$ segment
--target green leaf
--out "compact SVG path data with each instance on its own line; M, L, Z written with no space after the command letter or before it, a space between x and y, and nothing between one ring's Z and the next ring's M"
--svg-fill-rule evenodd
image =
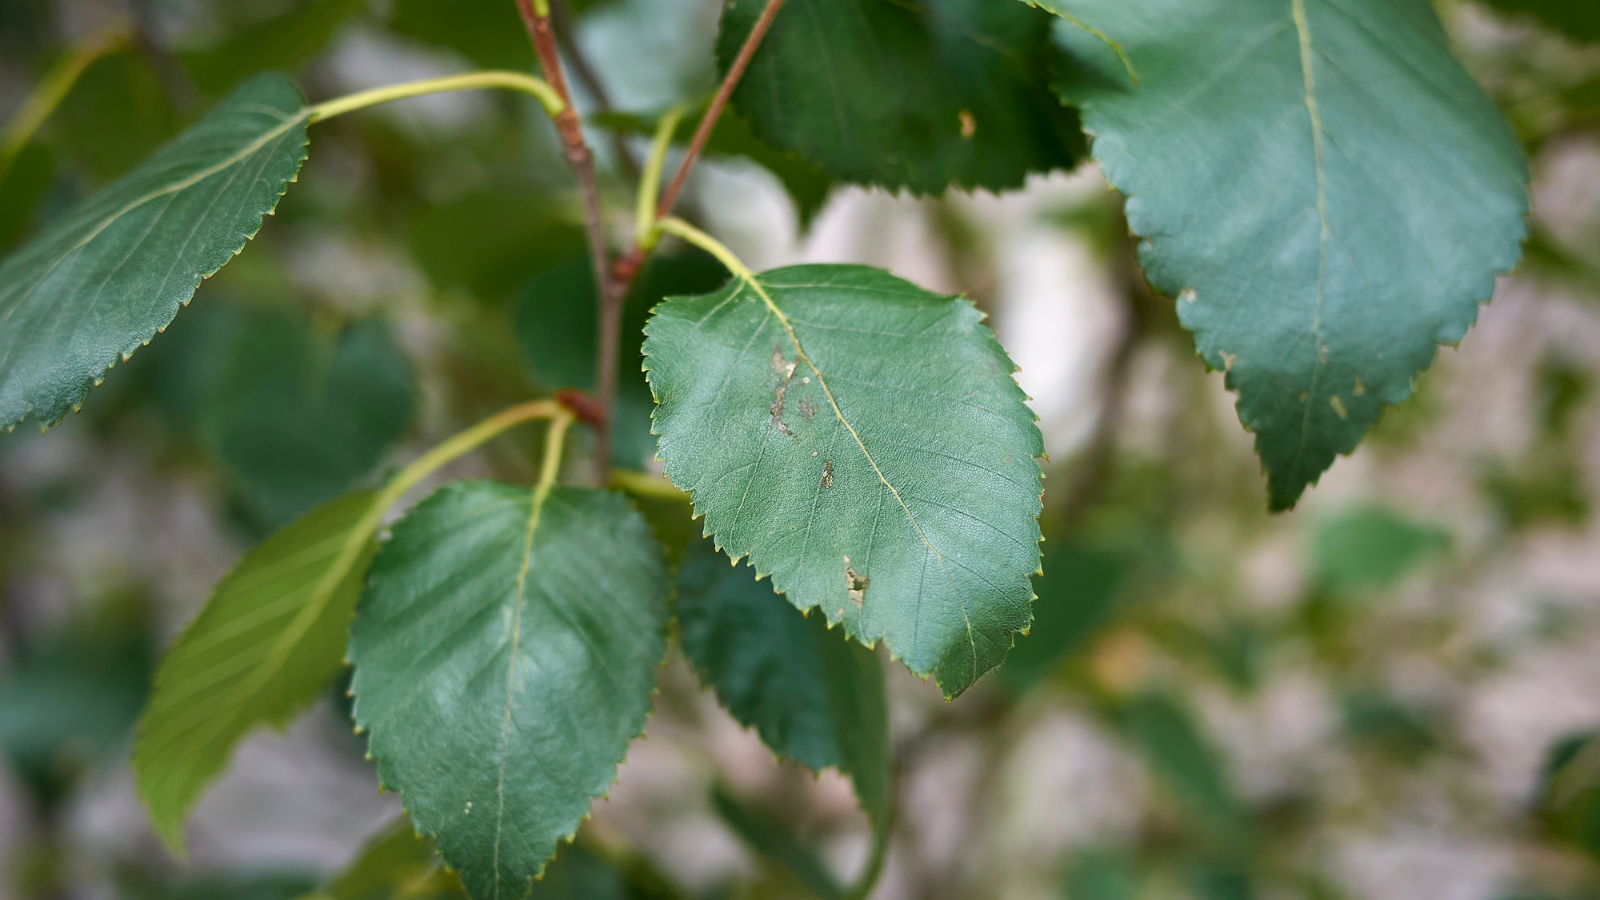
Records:
M1352 451L1386 405L1408 398L1415 375L1431 363L1439 344L1460 341L1493 291L1495 275L1516 265L1525 228L1527 168L1506 122L1453 56L1436 15L1422 0L1043 0L1041 4L1096 29L1120 47L1138 80L1101 39L1064 23L1058 33L1087 70L1060 82L1064 99L1080 106L1094 152L1110 182L1129 196L1126 211L1151 285L1178 300L1178 313L1208 365L1224 371L1267 474L1271 507L1288 509L1339 455Z
M396 0L390 27L394 32L458 51L482 67L526 70L536 65L536 57L514 3L497 0L453 0L449 3L440 3L435 0Z
M677 609L684 652L739 723L756 728L768 747L817 771L833 766L851 777L862 806L876 826L888 822L890 781L888 714L882 671L873 652L830 630L823 615L803 616L744 565L730 566L709 540L700 539L687 548L679 572Z
M1066 900L1136 900L1140 893L1141 881L1134 861L1124 853L1112 848L1078 852L1071 861L1064 876Z
M387 449L406 433L412 414L414 375L409 361L391 342L387 327L380 321L359 322L337 334L325 334L299 316L253 311L229 347L227 366L201 419L201 432L218 457L254 518L269 529L283 524L312 506L348 489L370 474Z
M707 530L733 558L745 558L799 609L821 608L830 623L845 622L846 633L870 645L882 637L917 675L935 674L947 697L959 694L1000 661L1030 620L1031 576L1038 568L1041 436L1013 376L1014 366L969 301L933 294L878 269L838 265L780 268L706 296L673 298L660 305L647 327L646 370L658 404L654 424L668 476L690 493Z
M816 852L796 839L785 822L767 811L746 805L719 785L713 789L712 800L713 808L724 823L761 856L776 863L792 874L807 891L824 900L837 900L845 895L837 879Z
M1026 635L1020 638L995 676L999 682L1017 693L1026 691L1057 666L1065 655L1082 647L1113 615L1125 591L1127 562L1117 553L1088 546L1071 538L1053 537L1044 544L1044 576L1035 579L1037 596L1033 604L1034 620Z
M1312 550L1313 575L1318 585L1337 590L1390 585L1429 557L1451 547L1450 532L1430 524L1417 522L1380 507L1364 507L1348 510L1319 524L1314 534Z
M1026 7L984 0L792 0L780 10L732 99L757 136L780 149L793 151L831 175L847 181L932 194L952 185L995 190L1021 186L1027 174L1072 166L1080 155L1082 140L1075 115L1055 101L1046 87L1056 56L1049 39L1050 18ZM717 46L718 62L725 73L765 5L764 0L727 0Z
M52 153L41 144L28 144L22 149L6 172L0 176L0 252L7 251L27 234L33 224L37 209L54 182L55 162Z
M247 82L198 123L144 163L60 219L0 265L0 428L9 429L32 414L48 426L78 407L116 361L127 358L172 320L180 306L191 298L200 281L220 268L256 233L305 159L307 108L299 90L284 76L267 73Z
M182 821L206 784L225 767L236 743L263 722L280 728L315 699L341 668L348 625L374 545L372 536L377 524L372 493L356 491L320 507L251 550L216 587L203 610L171 647L157 672L153 694L141 720L133 761L138 785L158 831L174 849L182 849Z
M643 730L655 684L654 668L664 656L667 584L660 551L646 524L620 494L563 488L542 492L484 480L449 484L401 519L376 561L350 639L357 723L371 732L369 746L385 788L399 791L420 832L434 836L447 863L460 871L469 893L479 900L525 896L562 839L574 834L593 797L606 793L630 741Z
M534 883L528 900L674 900L674 894L654 871L636 861L620 865L590 850L579 842L562 847L556 859L549 864L542 878Z
M1237 837L1244 823L1240 804L1225 773L1220 757L1205 741L1188 710L1171 697L1160 693L1147 693L1134 698L1117 711L1118 723L1129 740L1143 756L1151 770L1203 827L1223 838Z
M131 50L102 56L85 69L50 120L57 137L52 146L59 158L81 164L96 180L107 180L122 175L159 148L177 130L177 116L165 94L158 71L145 54Z
M61 801L84 773L119 757L145 698L154 664L154 643L146 609L141 605L117 604L88 621L76 623L21 650L0 678L0 747L19 780L46 809Z
M428 206L409 225L406 238L412 255L438 289L464 288L487 300L498 300L524 286L534 278L584 252L584 236L580 227L552 212L560 207L545 193L531 187L498 185L491 189L466 194L443 203Z
M464 896L459 880L445 870L431 839L417 835L409 817L402 816L397 822L368 841L353 860L326 889L312 896L323 900L390 900L399 896L415 900Z
M272 69L294 72L316 56L343 24L366 7L368 0L300 0L281 14L234 29L224 39L213 46L181 53L180 57L201 90L207 93L219 93L258 71Z
M1547 26L1562 32L1575 40L1589 42L1600 41L1600 6L1586 0L1484 0L1489 6L1507 14L1531 16Z

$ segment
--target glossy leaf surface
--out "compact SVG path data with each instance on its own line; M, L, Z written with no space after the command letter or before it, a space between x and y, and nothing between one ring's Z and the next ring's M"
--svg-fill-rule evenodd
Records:
M60 219L0 264L0 428L9 428L31 415L50 425L78 406L116 361L126 358L165 327L193 294L200 281L226 263L260 227L305 159L307 109L298 88L283 75L263 74L243 85L199 122L138 167Z
M1060 105L1046 88L1055 52L1049 42L1050 18L1025 6L981 0L931 0L918 4L876 0L790 0L779 12L734 96L734 104L757 136L776 147L795 152L835 177L855 182L936 194L950 185L999 189L1021 186L1026 175L1072 165L1083 142L1074 114ZM731 0L725 6L717 48L718 62L726 72L765 5L764 0Z
M827 264L773 270L709 295L668 299L647 325L646 368L658 405L654 424L668 476L690 494L708 532L734 558L748 558L800 610L817 608L865 644L884 639L915 674L936 674L946 695L957 695L1000 661L1030 620L1031 576L1038 568L1041 436L1012 374L1015 368L970 302L933 294L878 269Z
M393 527L393 536L375 561L350 641L357 724L371 733L369 746L385 788L398 792L421 833L434 836L444 858L477 900L525 896L562 839L574 833L594 797L607 792L629 742L643 730L665 645L667 583L660 551L645 522L619 494L556 487L548 493L494 482L454 482L424 501Z
M882 672L873 652L829 629L822 614L802 615L743 563L731 567L708 539L692 542L680 566L677 610L684 652L737 721L757 730L768 747L817 771L833 766L851 777L862 807L876 824L887 820L889 800L888 712Z
M138 785L156 826L169 846L182 848L182 820L208 782L224 769L238 740L263 723L281 727L316 698L341 668L348 626L374 546L373 494L357 491L318 508L257 546L217 585L202 612L179 637L160 664L150 702L141 719L133 761Z
M1460 341L1493 291L1495 276L1515 265L1524 231L1527 167L1507 124L1452 54L1435 11L1421 0L1043 0L1041 5L1073 17L1119 45L1139 81L1103 41L1064 22L1058 32L1087 70L1062 81L1064 99L1079 106L1106 178L1129 197L1126 210L1148 278L1158 290L1178 299L1178 313L1208 365L1223 370L1267 474L1271 506L1286 509L1375 423L1383 407L1408 398L1414 376L1432 362L1439 344Z

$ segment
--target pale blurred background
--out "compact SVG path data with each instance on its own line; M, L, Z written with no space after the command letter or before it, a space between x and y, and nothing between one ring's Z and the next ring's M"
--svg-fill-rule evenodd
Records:
M1600 896L1600 742L1600 582L1600 49L1463 1L1439 4L1461 56L1511 116L1532 154L1535 245L1459 349L1444 349L1409 401L1287 515L1267 516L1258 466L1219 374L1205 372L1167 302L1146 292L1119 207L1093 165L1034 178L1024 192L921 199L836 184L807 228L781 180L748 157L712 156L696 172L684 210L758 269L803 261L866 262L982 306L1020 369L1047 441L1046 556L1035 627L1007 666L954 703L887 660L900 771L899 824L877 898L1132 900L1590 900ZM131 728L154 657L245 547L312 502L378 475L486 413L551 386L514 327L525 284L577 257L577 205L547 124L519 99L461 93L398 103L318 130L300 183L243 257L201 289L190 310L58 428L0 435L0 749L0 898L295 897L342 866L400 812L396 797L382 794L333 690L286 733L252 737L192 817L188 865L170 859L145 821L126 762ZM133 162L228 87L244 63L291 68L312 98L485 65L530 66L522 35L489 14L512 0L344 2L320 40L273 41L250 29L331 1L0 0L0 116L8 115L66 45L110 23L134 23L140 46L96 63L0 189L0 252ZM586 840L642 861L681 897L805 897L793 878L750 851L712 807L715 782L784 818L848 880L867 856L868 832L845 779L783 765L726 714L674 652L648 729L585 829ZM577 14L576 40L617 111L651 114L714 86L715 0L595 0ZM391 371L386 419L365 457L318 445L318 430L343 400L249 390L258 360L366 353ZM255 426L306 430L307 457L334 459L315 484L237 457L241 403L266 404ZM525 436L500 441L448 474L528 477ZM620 244L631 208L608 132L595 129Z

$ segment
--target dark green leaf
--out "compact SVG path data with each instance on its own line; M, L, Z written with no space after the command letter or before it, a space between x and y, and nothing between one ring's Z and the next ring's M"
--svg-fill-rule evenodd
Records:
M1200 823L1225 838L1237 837L1242 821L1240 806L1222 766L1222 760L1206 743L1190 713L1175 700L1163 694L1149 693L1133 699L1118 711L1118 722L1129 740L1143 756L1152 771Z
M541 879L534 883L529 900L672 900L673 892L662 883L659 877L642 865L619 865L590 850L579 842L562 847L556 859L550 863Z
M1158 290L1178 299L1178 313L1208 365L1224 370L1267 473L1272 508L1288 508L1342 454L1352 451L1386 405L1410 396L1413 378L1434 359L1438 344L1459 342L1494 289L1494 277L1517 263L1527 207L1527 166L1508 125L1452 55L1438 17L1423 0L1040 0L1042 6L1077 18L1118 44L1137 75L1136 87L1112 50L1094 36L1064 23L1058 32L1088 72L1062 80L1063 98L1081 107L1094 152L1110 182L1130 197L1126 209L1149 280Z
M597 315L591 264L584 253L536 279L523 293L515 314L515 330L535 382L549 392L570 386L590 391L594 386ZM613 428L613 454L618 466L637 469L647 468L655 453L655 440L649 429L653 402L639 363L643 331L650 310L666 296L711 291L728 281L727 271L709 255L695 251L671 255L653 255L631 288L624 305Z
M360 491L323 505L250 551L216 587L203 610L168 651L157 674L153 694L141 720L133 762L139 787L158 830L171 847L182 847L182 822L206 784L225 767L236 743L252 729L264 723L281 727L318 696L342 666L348 624L374 547L372 534L377 524L372 494Z
M350 640L357 723L371 733L369 746L385 788L398 792L421 833L434 835L442 854L477 900L525 896L563 838L574 834L593 797L607 792L630 740L641 732L651 705L655 666L664 655L667 585L660 551L643 519L617 494L556 487L544 499L538 490L480 481L452 483L421 503L398 523L374 565Z
M811 893L824 900L836 900L844 895L833 873L814 851L797 840L785 822L768 812L744 804L718 785L713 792L713 808L727 825L757 853L781 866L791 874Z
M1506 14L1530 16L1547 26L1558 30L1579 41L1600 41L1600 5L1586 0L1484 0L1488 5Z
M954 697L998 664L1030 618L1031 576L1038 568L1041 436L1013 376L1014 366L969 301L936 295L876 269L858 266L801 266L764 272L756 287L740 280L713 294L667 300L647 325L646 366L658 406L654 423L668 476L691 495L709 533L733 558L745 557L800 609L820 608L830 622L844 622L848 634L870 645L881 638L918 675L936 673L943 692Z
M402 816L396 823L368 841L354 859L327 888L314 896L319 900L391 900L402 896L411 900L431 900L465 895L457 877L446 871L431 839L417 835L409 817Z
M428 207L410 224L406 239L418 264L438 288L467 288L483 299L498 300L529 283L532 279L583 253L583 231L573 222L553 217L551 198L535 189L501 185L489 190L471 193Z
M404 434L411 418L414 375L409 361L391 343L386 326L378 321L361 322L336 335L317 332L315 325L295 316L256 312L246 316L246 327L230 345L227 366L200 422L202 432L242 496L253 518L269 528L277 527L316 504L353 486L372 471L386 450Z
M795 759L817 772L832 766L851 777L862 807L877 826L886 823L889 811L890 774L888 712L882 672L874 653L829 629L824 615L803 616L766 584L757 581L748 565L731 566L706 538L691 543L680 566L677 609L685 654L740 724L756 728L764 741L775 753Z
M1079 852L1071 861L1065 875L1066 900L1136 900L1139 894L1140 882L1133 861L1124 854L1113 850Z
M535 65L536 58L514 2L498 0L453 0L447 4L434 0L397 0L390 26L393 31L430 43L456 50L482 67L527 70Z
M206 93L221 93L257 71L272 69L294 72L317 55L345 22L365 8L368 0L300 0L279 15L234 29L226 38L213 46L181 53L181 58L197 85Z
M147 617L126 614L143 610L113 609L91 621L76 623L24 650L0 677L0 746L23 784L47 807L56 804L87 770L120 754L145 697L154 663L154 648Z
M132 51L102 56L86 68L51 119L53 128L60 137L52 144L58 158L79 164L98 180L107 180L121 175L146 158L174 133L179 123L156 70L144 54Z
M1021 186L1027 173L1072 166L1083 143L1075 115L1057 102L1046 88L1055 56L1049 40L1050 18L1024 7L986 0L791 0L780 10L732 101L757 136L776 147L795 152L828 173L843 180L937 194L950 185L996 190ZM717 47L718 62L725 72L766 3L762 0L727 0Z
M225 264L257 230L305 159L307 109L298 88L282 75L266 74L249 81L194 126L133 171L80 205L0 264L0 427L9 429L31 415L50 425L77 407L117 360L125 359L167 325L203 279Z
M1067 653L1082 647L1090 636L1111 618L1123 587L1123 565L1118 554L1089 547L1065 538L1046 540L1043 570L1046 574L1034 580L1038 594L1033 604L1034 618L1027 635L1020 637L995 678L1016 692L1026 690L1057 665Z
M1381 587L1392 583L1432 555L1449 548L1451 541L1450 533L1436 526L1413 521L1381 507L1368 507L1350 510L1320 523L1315 533L1313 548L1313 573L1319 585L1335 590L1366 587Z
M33 224L37 209L53 183L55 171L54 158L47 148L39 144L29 144L22 149L6 172L0 178L0 252L7 251L27 234Z

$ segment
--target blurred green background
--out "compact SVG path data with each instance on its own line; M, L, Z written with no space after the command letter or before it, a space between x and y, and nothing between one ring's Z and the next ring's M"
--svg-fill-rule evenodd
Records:
M1166 299L1150 296L1138 273L1119 202L1091 168L1035 178L1026 192L922 199L833 184L810 164L762 146L735 116L723 122L682 209L757 268L804 260L871 263L985 307L1037 404L1048 447L1045 559L1034 626L1001 669L953 704L888 661L900 812L878 898L1065 898L1069 900L1589 900L1600 897L1600 453L1600 30L1592 0L1440 2L1459 53L1510 117L1532 156L1535 210L1527 263L1502 284L1461 350L1446 349L1410 400L1291 514L1268 517L1257 464L1218 375L1205 373ZM320 125L301 183L239 259L206 284L166 334L112 373L79 414L46 433L0 434L0 898L245 898L443 896L455 889L407 829L351 736L340 689L287 732L254 737L195 813L188 864L169 859L142 818L125 757L157 654L243 549L317 502L380 477L430 444L506 404L588 380L593 317L578 202L547 120L526 97L454 94L413 100ZM264 66L292 71L313 101L395 81L534 61L509 0L0 0L0 117L10 115L61 54L108 27L124 37L87 70L0 182L0 254L142 158L242 78ZM827 896L864 864L870 838L845 781L781 764L726 714L674 652L646 736L537 896L707 898ZM715 85L716 0L590 0L561 6L577 90L620 232L649 121L671 104L702 101ZM668 246L629 298L630 333L660 296L715 289L727 276L707 258ZM649 469L648 389L627 378L620 394L619 464ZM531 477L527 434L502 438L446 474ZM666 503L651 514L686 535L687 513Z

